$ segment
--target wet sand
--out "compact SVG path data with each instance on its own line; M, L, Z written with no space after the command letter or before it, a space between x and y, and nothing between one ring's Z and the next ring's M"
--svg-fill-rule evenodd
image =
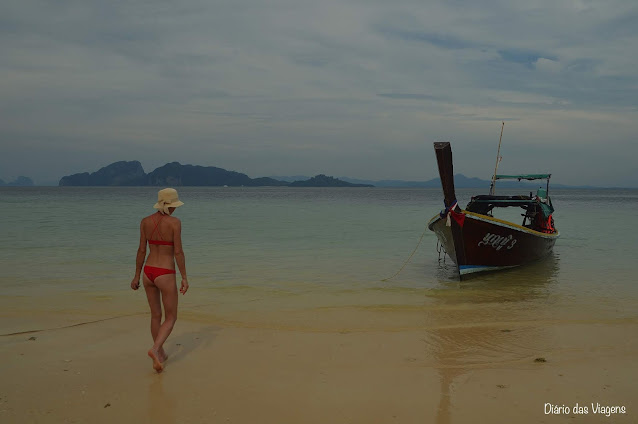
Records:
M300 326L298 321L286 326L249 324L196 320L186 312L165 345L168 356L163 374L156 374L146 353L151 344L147 315L129 316L73 327L0 337L0 422L183 423L465 423L478 422L565 423L638 422L637 362L638 344L631 336L637 334L638 324L634 319L582 322L469 323L465 325L426 324L405 329L401 322L376 329L342 322L340 326ZM545 403L573 407L576 402L589 408L587 416L571 413L545 414ZM607 406L624 406L626 413L606 417L591 412L591 403ZM352 316L366 322L374 316L379 323L389 318L381 311L366 311L365 316ZM309 313L304 317L310 322L313 316Z

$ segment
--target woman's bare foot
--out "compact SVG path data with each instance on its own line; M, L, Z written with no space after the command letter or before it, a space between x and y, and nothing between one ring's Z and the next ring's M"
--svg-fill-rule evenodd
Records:
M168 355L167 355L162 347L158 352L158 355L161 363L163 363L168 359Z
M148 352L148 356L153 360L153 367L157 373L161 373L163 370L163 366L161 362L160 357L158 353L155 349L151 348Z

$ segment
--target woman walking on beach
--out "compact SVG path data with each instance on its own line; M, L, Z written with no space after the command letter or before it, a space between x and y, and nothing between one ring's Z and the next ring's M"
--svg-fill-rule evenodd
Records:
M162 346L170 334L177 319L178 298L176 280L175 261L182 277L180 292L185 295L189 287L187 279L184 253L182 248L181 233L181 223L178 218L171 216L177 207L181 206L184 202L179 201L177 191L171 188L166 188L158 192L158 201L153 207L159 211L142 219L140 226L140 240L136 260L136 272L130 286L134 290L138 290L143 264L144 266L142 279L151 311L151 332L154 342L153 346L148 350L148 355L153 361L153 367L158 373L163 371L163 362L168 358ZM150 251L146 259L146 251L147 241ZM164 307L164 321L162 324L162 303Z

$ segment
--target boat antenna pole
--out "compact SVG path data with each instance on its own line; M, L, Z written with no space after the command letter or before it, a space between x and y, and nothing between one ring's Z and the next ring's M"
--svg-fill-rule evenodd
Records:
M494 195L494 191L497 172L498 165L501 159L500 154L500 149L504 126L504 122L502 122L502 126L500 135L499 139L499 143L497 153L495 168L491 183L489 195Z

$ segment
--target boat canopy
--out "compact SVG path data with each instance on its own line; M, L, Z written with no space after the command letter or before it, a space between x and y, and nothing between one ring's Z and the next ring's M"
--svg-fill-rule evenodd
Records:
M494 207L505 207L516 206L525 207L536 203L534 198L530 196L519 195L513 196L480 195L472 196L472 198L465 210L482 213L482 210L490 210Z
M466 211L487 215L493 208L518 207L530 212L530 214L541 213L546 219L550 217L554 210L551 200L548 198L546 203L535 197L530 194L530 197L524 195L508 196L484 195L473 196L466 207Z
M519 180L519 181L523 179L528 180L545 179L549 179L551 176L551 174L523 174L519 175L496 175L495 178L496 180L503 179L515 179Z

